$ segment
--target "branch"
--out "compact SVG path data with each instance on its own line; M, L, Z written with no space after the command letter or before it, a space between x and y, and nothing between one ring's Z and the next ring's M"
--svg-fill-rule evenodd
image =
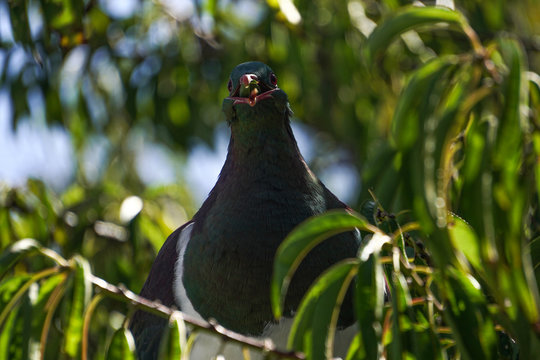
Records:
M124 301L128 300L135 307L164 318L168 318L174 313L179 313L183 321L199 329L221 337L227 341L231 342L235 342L252 349L268 354L272 354L283 358L305 360L305 355L300 352L281 350L277 349L271 339L258 340L226 329L214 321L206 322L195 318L189 315L173 309L155 301L151 301L136 294L126 288L115 286L96 276L89 274L90 281L98 288L112 297Z

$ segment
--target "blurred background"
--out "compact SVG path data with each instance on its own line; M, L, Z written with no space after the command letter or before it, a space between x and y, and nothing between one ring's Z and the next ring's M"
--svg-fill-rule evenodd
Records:
M238 0L206 1L176 0L40 0L16 1L0 0L0 250L19 238L33 238L68 257L78 252L88 258L96 275L138 291L157 252L169 233L193 215L215 182L226 153L229 133L221 109L230 71L239 63L255 59L269 64L277 74L279 86L287 93L294 113L293 128L303 154L315 173L343 200L357 210L379 178L369 170L387 148L386 140L396 101L411 71L441 53L458 53L469 46L467 37L442 26L439 30L407 32L387 49L387 54L369 69L364 62L362 45L380 19L405 4L450 6L461 10L486 45L501 31L510 32L523 44L530 70L540 72L540 6L537 0L504 1L455 1L352 0L346 1Z

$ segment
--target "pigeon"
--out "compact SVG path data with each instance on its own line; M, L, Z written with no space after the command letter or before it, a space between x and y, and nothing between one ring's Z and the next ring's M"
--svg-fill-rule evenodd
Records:
M275 255L280 244L295 227L307 219L333 209L351 209L333 194L312 172L301 155L290 125L292 114L286 93L278 87L278 78L270 67L262 62L253 61L240 64L234 68L228 81L229 96L223 100L222 108L231 131L227 156L217 181L207 198L191 220L173 232L164 243L153 264L140 295L151 300L157 300L199 319L207 320L212 319L227 329L248 336L273 339L278 346L284 347L293 317L309 287L323 271L341 260L356 257L361 241L360 233L356 231L345 232L329 238L312 249L301 263L291 281L285 301L284 317L277 321L273 316L270 300L270 285ZM134 314L130 327L136 341L137 353L141 359L157 359L162 332L167 325L166 320L140 310ZM350 289L343 302L338 319L337 342L342 331L350 338L355 332L352 293ZM221 340L199 335L190 358L208 359L220 350Z

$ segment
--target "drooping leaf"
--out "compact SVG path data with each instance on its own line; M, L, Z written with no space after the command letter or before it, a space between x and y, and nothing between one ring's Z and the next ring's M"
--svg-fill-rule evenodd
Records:
M359 346L366 359L378 359L381 357L382 343L381 333L382 325L382 319L384 299L385 283L382 266L379 260L378 252L374 252L369 254L366 260L360 263L356 282L355 305L356 314L358 321L359 331L358 336Z
M2 252L0 256L0 280L4 275L17 261L26 256L37 250L41 247L39 243L33 239L22 239L12 245L7 249Z
M340 307L351 281L358 271L359 259L350 259L341 262L333 266L319 277L302 300L290 332L288 346L305 352L308 358L321 360L332 358L334 338Z
M135 342L132 335L130 331L124 328L120 328L113 334L105 359L108 360L136 360L135 351Z
M15 294L31 277L29 274L21 274L7 278L0 283L0 309L4 310L9 302L10 302ZM0 328L2 324L0 321Z
M31 311L24 315L30 316L29 321L31 325L31 330L29 334L30 347L40 349L40 353L44 353L47 346L47 336L54 313L63 293L63 283L66 278L66 273L58 273L46 279L41 282L37 296L31 303Z
M522 109L527 107L526 101L527 97L526 83L524 79L524 60L520 45L515 40L504 38L500 40L502 53L509 71L504 83L504 100L501 119L498 129L496 144L493 155L495 169L501 171L500 185L495 185L494 198L499 207L507 214L506 219L500 225L508 229L511 239L505 239L504 245L511 257L519 256L521 245L518 238L522 228L522 219L525 208L525 195L520 185L521 171L520 166L522 154L523 133L526 119L521 115Z
M540 237L538 237L530 241L527 247L528 253L530 255L532 264L531 264L533 268L537 285L540 289Z
M497 338L493 321L490 317L488 312L485 295L483 294L479 282L470 275L453 270L447 273L447 285L445 289L447 296L448 309L444 313L445 317L453 329L453 334L462 355L468 359L490 359L494 358L496 351Z
M18 275L10 278L1 284L5 284L5 287L0 287L4 291L4 294L10 294L1 299L6 302L0 310L0 326L20 300L27 292L32 285L42 279L55 274L62 272L58 267L54 267L52 268L46 269L32 275L28 274ZM13 288L16 283L17 288Z
M185 355L187 345L186 332L186 327L184 322L180 316L175 313L170 318L168 327L162 337L158 359L174 360L178 360Z
M403 150L407 149L413 145L416 140L424 130L423 123L419 117L427 115L420 113L419 104L426 101L432 94L432 89L435 84L441 82L444 73L452 66L458 63L458 59L454 56L445 56L447 57L436 58L429 62L413 73L405 88L402 92L395 110L392 122L392 137L399 150Z
M74 357L79 355L83 328L84 312L86 307L90 300L91 292L91 283L89 278L90 272L90 266L87 260L79 256L74 256L75 267L73 273L73 293L69 318L64 341L64 348L67 354Z
M446 358L441 342L441 340L430 325L423 312L416 308L415 315L415 319L418 321L413 325L413 329L411 332L412 343L411 350L416 359L425 359L442 360Z
M276 254L271 285L271 299L274 316L277 318L281 317L283 306L283 300L286 294L290 280L298 266L310 250L325 239L342 232L351 231L357 228L359 229L371 231L368 227L369 223L359 215L342 210L332 210L322 215L310 218L296 227L285 239L278 249Z
M372 62L376 54L387 49L390 43L399 35L406 31L430 24L433 25L440 23L447 23L452 25L463 26L466 21L460 13L445 7L423 7L411 6L403 8L395 13L376 27L367 40L365 47L365 54L368 64Z
M15 339L18 337L16 326L19 319L19 308L15 308L14 310L10 312L4 324L0 324L0 360L12 360L13 356L10 356L10 348Z
M365 353L362 348L361 345L360 333L357 333L353 339L349 347L346 358L344 359L349 360L361 359L365 358Z
M388 347L389 359L401 359L403 354L407 351L408 344L407 337L412 328L412 322L409 316L409 312L412 305L412 301L409 288L406 280L403 274L397 270L395 268L390 281L392 313L391 334L391 341Z
M465 221L456 215L452 214L451 217L452 221L448 226L448 230L450 238L456 250L462 252L473 267L478 271L482 271L482 263L481 250L479 240L474 231Z

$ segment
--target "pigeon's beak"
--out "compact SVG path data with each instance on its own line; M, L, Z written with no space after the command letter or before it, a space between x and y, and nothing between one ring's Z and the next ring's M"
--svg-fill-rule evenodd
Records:
M254 105L256 101L255 99L260 92L258 77L253 74L245 74L240 77L239 82L240 85L239 90L239 97L249 98L249 103Z
M277 88L273 88L266 91L262 91L259 82L257 75L253 74L245 74L240 77L238 87L231 95L228 99L234 100L234 104L242 103L246 103L253 107L259 101L266 98L269 98L271 93L279 89Z

